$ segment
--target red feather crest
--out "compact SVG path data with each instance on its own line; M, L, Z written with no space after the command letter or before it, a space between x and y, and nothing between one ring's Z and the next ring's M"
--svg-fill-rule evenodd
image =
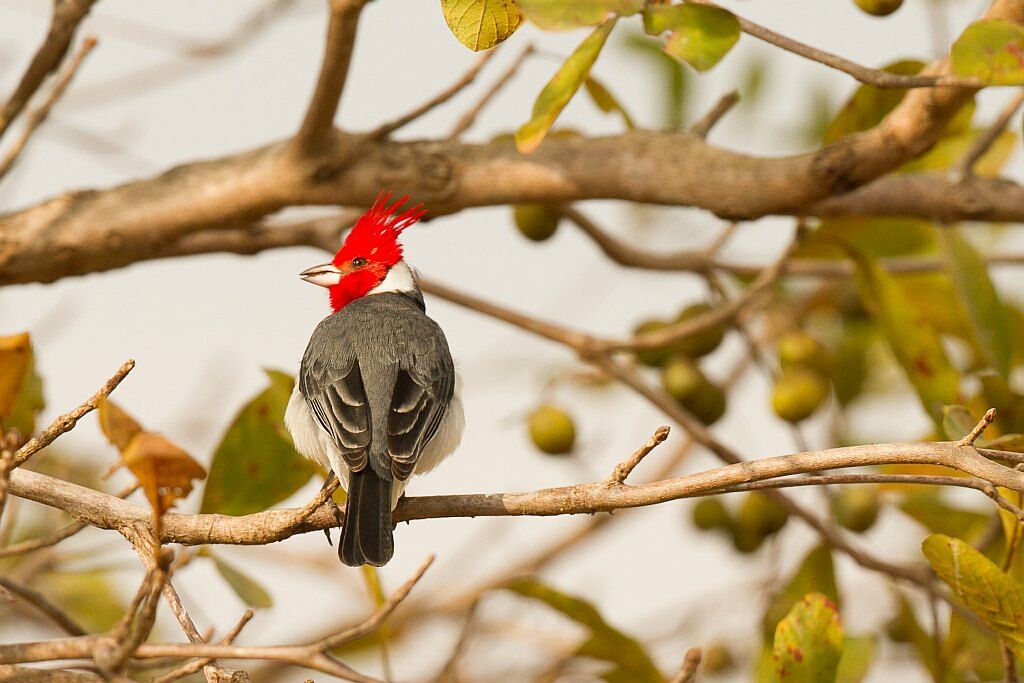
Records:
M389 268L402 259L402 246L397 240L402 231L415 224L426 212L422 204L418 204L399 213L398 212L408 199L408 195L404 196L392 205L387 205L392 192L381 192L372 207L357 220L334 259L334 264L339 266L360 256L373 263L383 265Z

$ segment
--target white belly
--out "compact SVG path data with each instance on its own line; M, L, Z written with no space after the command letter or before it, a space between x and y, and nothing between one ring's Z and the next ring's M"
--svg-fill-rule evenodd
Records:
M299 453L326 468L334 471L346 491L349 484L349 469L332 438L311 415L296 382L285 413L285 424L292 436L295 447ZM415 475L423 474L432 470L456 450L461 440L464 427L464 411L461 397L462 385L461 375L456 369L456 384L453 397L435 435L426 445L420 455L414 470ZM392 489L392 510L396 505L408 482L395 480Z

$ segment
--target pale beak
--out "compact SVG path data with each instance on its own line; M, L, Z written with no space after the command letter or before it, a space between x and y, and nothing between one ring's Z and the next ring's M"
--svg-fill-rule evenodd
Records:
M330 287L338 284L343 276L343 272L331 263L326 263L309 268L300 273L300 277L304 280L313 284L323 287Z

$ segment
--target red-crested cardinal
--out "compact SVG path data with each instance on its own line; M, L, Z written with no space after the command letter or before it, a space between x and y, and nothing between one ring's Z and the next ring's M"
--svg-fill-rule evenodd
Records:
M399 235L425 215L421 204L398 213L407 197L388 207L389 193L381 194L371 209L358 219L332 262L310 268L299 275L306 281L328 289L333 312L316 326L302 359L299 375L284 420L300 453L334 472L348 494L339 551L340 560L350 566L386 564L394 554L392 512L412 475L431 471L457 448L465 425L459 380L445 336L437 323L426 315L424 300L414 273L404 261Z

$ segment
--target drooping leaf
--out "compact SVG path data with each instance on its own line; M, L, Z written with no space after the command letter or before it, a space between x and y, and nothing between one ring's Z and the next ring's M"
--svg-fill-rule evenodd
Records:
M854 93L838 113L826 131L824 141L829 144L849 134L873 128L889 113L895 108L906 94L907 90L890 88L882 89L865 84L858 87ZM923 62L916 60L901 60L885 66L882 70L890 73L902 75L915 75L925 66Z
M11 417L16 402L27 376L31 360L32 349L30 336L27 332L5 337L0 337L0 420L5 420Z
M159 517L174 505L176 501L185 497L191 492L193 479L203 480L206 476L205 469L182 449L157 433L143 431L133 437L122 455L122 462L136 477L153 509L155 516Z
M972 417L971 413L965 406L959 405L942 406L943 421L942 426L946 439L952 441L957 441L970 433L978 421Z
M879 323L904 371L917 392L922 405L938 426L942 426L941 406L956 403L959 387L958 374L948 359L937 333L927 321L922 319L892 276L870 258L851 248L850 253L858 268L858 284L863 302Z
M515 136L517 147L521 153L528 154L537 148L558 116L579 89L588 75L616 22L614 18L601 25L579 45L542 90L534 105L531 119L518 130Z
M1024 586L1001 570L990 560L962 540L941 534L933 534L923 541L922 550L937 575L948 584L954 593L966 607L976 614L1018 657L1024 656Z
M1009 375L1013 343L1010 317L992 281L985 260L953 227L940 230L943 240L946 267L962 305L967 312L978 346L986 361L1004 377Z
M985 134L985 130L968 128L962 131L943 137L927 152L905 163L898 168L897 173L916 173L950 169L965 156L981 135ZM1005 131L995 139L991 145L973 166L974 174L980 177L997 177L1016 149L1017 136L1013 133Z
M978 21L971 24L951 47L951 55L954 71L964 77L975 77L990 85L1017 85L1024 84L1024 27L1006 20L994 19Z
M597 107L606 113L617 113L622 119L628 129L633 129L635 126L633 121L629 114L621 104L603 84L592 76L588 76L584 82L585 89Z
M828 598L819 593L810 593L802 598L779 624L775 633L773 652L778 678L789 683L829 683L835 681L842 652L844 638L837 608Z
M204 493L200 511L234 515L243 515L262 511L292 495L308 482L315 470L312 463L297 453L284 423L284 415L294 382L290 376L276 371L268 371L269 386L242 408L228 428L214 454L210 467L210 477Z
M650 61L651 67L657 69L661 75L659 80L661 84L659 90L663 99L663 112L662 121L665 126L675 130L682 128L686 120L687 106L687 96L690 90L689 84L693 77L692 73L678 61L669 56L660 49L660 43L640 33L629 33L627 37L626 46L636 54Z
M740 24L732 13L722 8L689 4L679 5L654 5L647 8L644 13L645 30L650 34L657 35L669 31L664 47L666 53L688 64L698 71L706 71L716 65L732 48L740 37Z
M440 0L445 20L455 37L464 45L475 52L492 48L512 35L524 20L515 0Z
M573 0L569 2L562 0L517 0L518 5L524 15L539 28L547 30L567 30L587 26L593 26L603 23L612 15L625 16L639 12L643 6L642 0Z
M265 609L273 606L273 599L267 591L261 584L215 553L208 547L204 547L200 554L211 559L218 573L246 605L254 609Z
M804 595L814 592L823 594L836 604L841 604L836 583L833 560L830 548L823 544L812 549L805 557L789 581L772 599L764 615L762 623L765 642L769 644L774 636L777 625Z
M520 578L505 584L505 588L523 596L539 600L588 629L589 635L577 651L577 656L592 658L613 664L614 668L602 677L608 681L631 681L635 683L664 683L664 678L640 643L608 624L594 606L582 599L559 591L533 578Z
M109 442L123 452L127 449L132 439L144 430L138 422L119 406L108 398L103 398L99 404L97 412L101 429Z
M939 676L939 659L935 640L921 625L910 603L903 593L897 592L897 613L887 624L886 631L890 638L897 642L907 643L914 649L919 661L933 676L934 680L942 680Z

